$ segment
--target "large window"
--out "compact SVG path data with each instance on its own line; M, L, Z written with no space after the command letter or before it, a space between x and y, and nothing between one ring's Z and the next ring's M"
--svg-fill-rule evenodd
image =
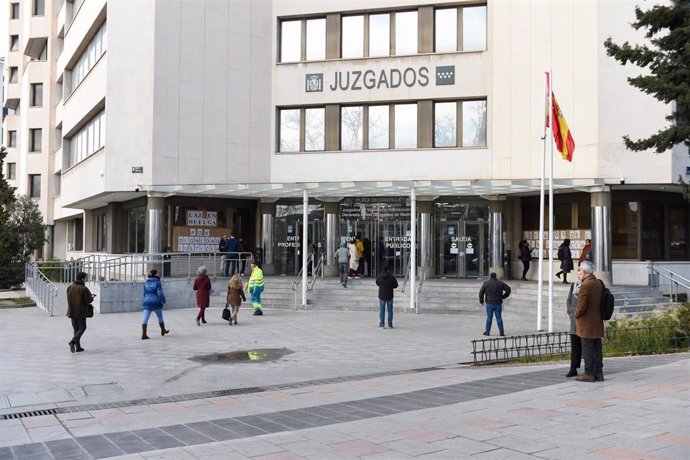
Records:
M479 146L487 146L487 107L486 100L480 100L478 101L465 101L462 103L463 135L462 141L464 147Z
M108 221L108 213L96 215L96 251L105 252L107 251Z
M389 123L390 106L386 105L368 106L368 149L389 149L389 134L390 130Z
M279 151L284 152L296 152L300 150L300 109L285 109L280 111L280 134Z
M688 227L689 223L688 214L688 207L684 205L671 205L669 212L669 253L671 259L680 260L687 260L690 254L689 253Z
M32 107L41 107L43 104L43 83L33 83L30 87L31 92L30 97L30 103Z
M132 253L143 253L145 248L144 244L145 236L145 207L137 207L128 210L127 233L127 252Z
M74 90L94 66L107 49L107 23L104 23L96 33L71 70L71 81L70 92Z
M445 8L435 10L435 52L448 52L457 51L457 15L458 11L457 8Z
M417 104L398 104L394 106L394 116L395 120L394 124L395 142L394 148L417 148Z
M434 147L457 147L457 102L438 102L434 104Z
M318 19L310 19L306 21L306 60L321 60L325 59L326 39L326 21L323 17Z
M83 250L83 219L80 218L69 221L67 226L67 230L68 250L73 251L79 251Z
M305 110L305 139L304 143L305 147L305 151L320 151L324 150L325 144L325 108L309 108Z
M323 60L326 56L326 18L311 18L304 20L285 20L280 23L280 62L298 62L304 60ZM305 56L302 55L302 44L304 38L305 48ZM302 36L303 22L304 22L305 37Z
M364 47L364 16L360 15L355 16L345 16L342 18L341 37L341 58L356 58L363 57Z
M390 55L390 14L373 14L369 16L369 56L386 56Z
M636 201L628 201L626 202L616 202L612 203L612 220L611 224L612 232L612 257L615 259L636 259L637 257L639 222L639 203Z
M481 51L486 49L486 6L478 6L454 8L440 8L435 10L434 38L435 52L470 51Z
M362 150L363 146L364 110L363 106L354 106L350 107L341 107L341 150L345 151L350 150Z
M68 166L72 166L86 158L105 146L106 124L106 119L105 110L103 110L86 123L74 136L69 139L69 149L70 153Z
M40 198L41 194L41 174L30 174L29 177L29 196L32 198Z
M281 21L281 45L280 62L297 62L301 60L301 21L299 20Z
M486 50L486 6L478 6L476 7L469 7L463 8L463 31L462 40L463 44L462 49L465 51L477 51Z
M396 39L395 46L395 54L398 55L417 54L418 50L418 16L416 11L412 11L408 12L403 12L395 13L395 35Z
M29 129L29 152L42 152L42 129L40 128Z

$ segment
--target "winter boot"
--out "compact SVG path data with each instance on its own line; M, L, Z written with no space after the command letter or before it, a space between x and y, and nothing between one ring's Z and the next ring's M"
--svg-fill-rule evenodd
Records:
M147 335L147 326L148 325L144 324L142 326L142 340L145 340L150 338Z
M161 331L161 335L163 336L169 333L170 331L165 329L165 326L163 322L159 323L159 324Z

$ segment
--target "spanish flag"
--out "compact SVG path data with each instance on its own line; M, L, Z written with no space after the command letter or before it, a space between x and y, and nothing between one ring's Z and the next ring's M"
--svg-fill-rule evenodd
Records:
M552 130L558 152L560 150L563 160L572 161L575 145L574 141L565 119L561 111L554 94L552 93Z

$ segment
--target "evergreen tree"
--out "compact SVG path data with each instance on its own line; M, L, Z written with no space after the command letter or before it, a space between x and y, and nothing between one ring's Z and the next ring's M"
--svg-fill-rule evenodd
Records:
M14 193L15 188L10 186L4 176L4 160L7 154L5 147L0 147L0 288L4 289L19 286L24 280L24 264L30 260L32 253L45 242L43 220L38 206L31 198L24 196L17 198Z
M671 125L644 139L632 140L626 135L624 141L627 148L634 151L640 151L653 148L659 153L669 150L676 144L683 143L690 148L690 2L686 0L673 0L671 4L657 5L646 11L635 8L636 21L631 24L633 28L646 30L645 36L649 39L650 45L639 45L631 46L627 41L622 45L615 44L610 37L604 43L607 53L623 65L629 62L643 68L649 68L649 74L628 78L631 85L667 104L676 103L673 112L666 117Z

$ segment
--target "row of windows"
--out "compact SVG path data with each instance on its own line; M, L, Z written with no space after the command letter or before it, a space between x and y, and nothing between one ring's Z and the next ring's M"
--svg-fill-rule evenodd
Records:
M93 67L100 58L107 51L107 23L104 23L96 33L89 43L87 47L79 58L74 66L71 70L71 76L69 93L75 89Z
M33 0L32 5L32 12L34 16L43 16L45 13L45 0ZM20 6L19 3L10 3L10 19L19 19Z
M418 11L401 11L388 13L376 13L342 16L340 22L340 58L354 58L418 54L419 50L418 40L420 24ZM465 7L439 8L434 9L433 24L427 25L433 28L434 52L475 51L486 50L486 5ZM279 62L292 62L322 60L327 59L327 18L284 19L280 24L280 51Z
M105 145L106 121L105 110L102 110L90 120L69 140L69 166L71 167L94 153L100 149Z
M42 151L42 128L30 128L29 131L29 152L34 153L38 153ZM8 130L8 147L17 147L17 134L16 130Z
M371 105L341 106L339 121L339 151L419 148L417 136L419 119L417 102L386 105ZM433 103L433 147L479 147L486 146L487 105L485 100L469 100L465 101L441 101ZM309 152L326 150L326 132L337 132L326 124L326 107L320 107L279 109L279 133L278 152Z

